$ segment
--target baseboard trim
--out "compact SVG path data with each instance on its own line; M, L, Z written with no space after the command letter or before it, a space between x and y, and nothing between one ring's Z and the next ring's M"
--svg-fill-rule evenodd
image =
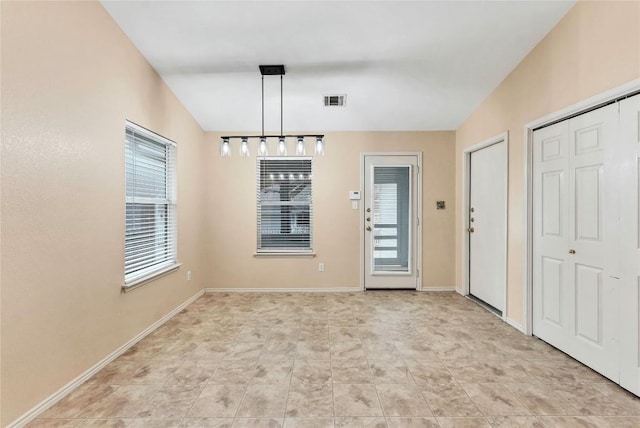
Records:
M357 292L364 291L359 287L333 287L331 288L205 288L204 292L208 294L211 293L236 293L240 292L253 293L299 293L303 292L316 293L351 292Z
M526 333L524 327L521 323L516 322L513 320L507 317L506 319L505 317L505 322L514 328L526 335Z
M20 428L37 418L37 416L41 414L66 396L96 373L121 355L138 342L161 326L204 294L204 289L203 289L171 311L130 340L97 363L53 394L44 400L7 426L6 428Z
M420 290L423 292L452 292L456 291L455 287L451 286L452 287L424 287Z

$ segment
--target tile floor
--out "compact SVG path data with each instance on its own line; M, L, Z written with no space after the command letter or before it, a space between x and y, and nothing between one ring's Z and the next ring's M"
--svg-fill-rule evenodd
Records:
M456 294L378 291L365 293L219 294L205 295L32 422L29 427L311 427L640 427L640 400L599 375L537 339L524 336L476 304Z

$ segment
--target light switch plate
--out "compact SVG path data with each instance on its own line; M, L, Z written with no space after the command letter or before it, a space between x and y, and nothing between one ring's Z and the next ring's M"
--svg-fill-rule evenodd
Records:
M349 191L349 199L352 200L360 200L361 198L361 196L360 191Z

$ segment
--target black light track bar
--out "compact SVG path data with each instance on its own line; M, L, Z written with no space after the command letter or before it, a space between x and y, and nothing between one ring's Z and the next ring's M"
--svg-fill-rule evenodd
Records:
M294 134L290 135L252 135L230 136L223 136L219 138L226 139L235 139L248 138L246 139L255 138L296 138L301 137L306 138L304 137L319 138L324 138L324 134Z
M285 74L285 70L284 65L259 65L259 68L262 75L281 75L281 76Z

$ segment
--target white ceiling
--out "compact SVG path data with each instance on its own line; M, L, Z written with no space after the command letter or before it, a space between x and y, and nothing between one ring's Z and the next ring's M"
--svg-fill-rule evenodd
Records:
M451 130L457 127L569 10L576 1L317 1L313 2L293 1L101 1L105 8L205 130L255 132L261 128L261 82L258 64L284 64L284 131L395 130ZM280 126L280 84L278 76L265 76L265 129L276 132ZM324 108L321 100L324 94L347 94L346 108Z

